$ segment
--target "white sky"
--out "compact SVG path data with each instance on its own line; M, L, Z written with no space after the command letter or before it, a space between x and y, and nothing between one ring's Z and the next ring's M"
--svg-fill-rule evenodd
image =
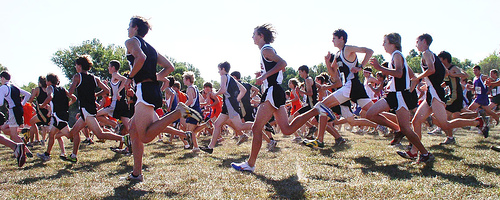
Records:
M149 18L153 28L144 39L150 43L162 54L170 56L181 62L188 62L199 68L204 79L221 81L216 69L218 63L225 61L231 62L232 70L238 70L246 77L259 69L259 50L251 38L255 26L265 23L272 23L276 28L278 35L273 45L281 57L292 67L296 69L303 64L311 66L321 63L328 51L336 52L331 40L334 29L343 28L348 34L348 44L372 48L376 54L382 54L387 58L382 46L383 35L392 32L400 32L403 42L403 53L407 54L415 45L415 38L424 33L432 34L434 41L430 49L437 53L445 49L461 60L467 58L476 63L493 52L500 50L500 16L498 12L500 0L452 1L434 1L430 0L410 1L360 1L350 0L338 1L330 0L290 1L264 0L242 1L235 0L229 1L216 0L202 1L189 0L177 1L166 0L162 1L116 1L18 0L14 1L0 0L0 23L2 27L0 31L0 64L8 67L16 84L21 85L37 81L37 77L52 72L64 77L61 70L51 62L51 58L56 51L80 44L84 41L97 38L105 45L114 44L123 46L126 39L129 20L133 15L140 15ZM69 80L63 80L61 84L66 84Z

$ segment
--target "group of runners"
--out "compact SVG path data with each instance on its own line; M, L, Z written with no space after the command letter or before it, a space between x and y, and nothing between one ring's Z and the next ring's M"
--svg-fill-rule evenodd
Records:
M75 62L76 73L68 90L60 86L58 76L51 73L39 78L38 85L31 94L10 83L10 73L1 72L0 102L8 101L8 116L1 129L10 139L0 134L0 143L11 148L14 152L19 167L23 166L27 157L33 156L29 148L40 130L48 132L46 152L36 154L43 161L50 161L52 147L57 139L61 151L60 158L72 162L77 162L78 149L81 142L80 133L85 133L84 143L94 143L91 134L102 140L119 141L120 145L112 150L118 153L132 154L134 162L133 170L126 179L143 181L142 160L144 145L158 137L163 141L163 133L168 133L171 138L177 137L183 141L184 147L196 153L201 151L212 154L217 144L223 140L221 134L230 126L239 144L245 142L252 133L251 151L247 161L240 163L230 163L233 168L240 171L254 171L263 139L267 142L268 149L272 150L278 143L273 137L276 127L285 135L295 135L291 140L313 148L325 148L324 133L329 132L335 139L335 146L342 145L347 141L338 131L339 125L346 123L353 127L360 127L358 132L367 131L389 135L391 129L393 138L389 145L400 145L403 137L407 137L409 144L407 151L396 151L399 156L422 163L432 162L435 158L421 142L423 124L433 123L446 133L446 140L440 144L455 144L453 129L463 127L475 127L484 137L488 137L490 121L500 122L496 106L500 101L500 81L497 70L492 70L489 76L481 75L480 66L474 66L474 78L471 83L467 83L468 75L452 63L451 53L444 51L436 55L429 49L433 38L428 34L421 34L416 40L416 46L422 56L421 63L422 74L414 73L408 65L402 52L401 37L398 33L390 33L383 36L383 48L391 56L388 63L379 63L370 48L347 45L348 34L342 29L334 30L332 42L338 53L328 52L324 58L327 70L314 77L309 77L309 66L300 66L297 71L303 82L295 78L288 81L289 92L281 88L286 62L270 44L274 42L275 30L269 23L254 28L253 41L261 51L261 65L256 75L256 83L260 88L241 81L241 73L231 70L230 62L221 62L217 67L221 78L219 89L215 91L210 82L205 83L201 91L194 85L195 75L191 72L184 72L182 82L187 88L184 94L180 89L180 82L168 75L175 70L170 61L155 50L144 38L150 29L149 21L136 15L129 22L126 57L131 67L130 73L123 75L118 73L122 63L114 60L109 63L110 81L103 81L89 72L93 65L92 57L85 55L79 56ZM23 124L23 105L30 102L34 104L36 114L29 121L31 126L24 140L18 135L18 127ZM78 101L79 108L76 123L70 128L68 124L69 117L69 106ZM197 137L203 132L209 132L213 137L207 146L198 146ZM62 137L68 137L73 144L72 154L66 155ZM97 96L103 99L103 106L96 105ZM474 93L474 99L467 99L467 92ZM359 71L363 71L364 83L360 81ZM363 60L358 61L358 54L364 54ZM430 133L439 133L438 128ZM157 65L161 67L161 71L157 72ZM378 70L375 76L371 73ZM491 103L488 94L492 96ZM44 135L40 141L45 141ZM491 148L498 151L498 147Z

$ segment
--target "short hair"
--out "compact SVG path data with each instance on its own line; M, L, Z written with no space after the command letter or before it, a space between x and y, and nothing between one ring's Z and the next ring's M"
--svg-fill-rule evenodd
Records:
M481 67L478 65L477 65L472 68L475 69L481 70Z
M321 84L324 84L325 82L325 80L323 76L321 75L317 75L315 78L319 80Z
M38 81L40 85L44 88L46 88L47 87L46 80L45 76L39 76Z
M203 86L205 88L206 87L213 88L213 86L211 82L205 82Z
M347 40L348 36L346 32L344 32L346 31L342 29L338 29L334 31L333 35L337 36L338 38L342 38L344 39L344 43L347 43Z
M363 70L371 72L373 72L372 68L369 67L365 67Z
M241 78L241 73L238 71L233 71L230 75L237 79L238 80L242 79Z
M494 73L494 74L498 75L498 70L496 69L492 69L491 71L490 69L490 73Z
M11 75L6 71L3 71L0 73L0 77L2 77L6 79L6 80L10 80L11 79Z
M174 88L176 88L180 89L181 87L181 85L179 81L175 81L173 85L171 86Z
M390 44L394 44L397 50L401 51L402 49L401 42L401 38L400 34L396 33L388 33L390 34L386 34L385 36L389 42Z
M195 76L193 72L191 71L187 71L181 76L184 78L188 80L192 83L196 82L195 81Z
M276 32L272 24L264 24L259 26L258 26L254 29L256 32L264 37L264 41L267 43L273 43L275 38Z
M86 71L90 70L90 69L93 65L92 59L90 55L82 55L78 57L75 62L76 64L81 66L82 68L82 70Z
M419 41L424 40L426 41L427 45L429 45L430 46L433 40L430 34L425 33L421 35L418 37L418 39Z
M294 87L297 87L299 82L298 79L294 78L290 78L292 79L289 79L289 82L293 84L291 85L294 85Z
M117 72L119 70L121 65L119 61L117 60L111 60L109 63L109 65L113 66Z
M303 71L305 71L308 75L309 73L309 67L305 65L303 65L299 67L298 70Z
M172 76L167 76L167 80L169 80L169 87L172 87L173 86L175 82L175 78Z
M58 76L53 73L49 73L46 77L47 81L53 84L54 85L59 85L60 82L59 81Z
M450 53L446 51L441 51L438 55L438 57L444 59L442 60L447 60L448 63L451 63L452 61L452 57Z
M133 27L138 27L137 34L142 37L146 37L145 36L151 28L150 24L149 24L148 20L143 17L139 16L133 16L130 20L131 22L130 26Z
M285 93L287 96L290 96L291 92L288 90L286 90Z
M376 74L376 76L379 76L383 78L384 80L386 76L380 71L379 70Z
M229 73L231 67L229 63L226 61L218 64L218 68L223 69L224 69L226 73Z
M320 75L324 77L325 83L330 83L330 77L328 73L326 72L322 72Z

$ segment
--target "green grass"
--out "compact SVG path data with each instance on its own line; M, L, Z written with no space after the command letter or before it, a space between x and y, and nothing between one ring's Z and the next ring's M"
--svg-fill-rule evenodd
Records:
M108 147L116 145L115 142L98 143L89 146L81 144L78 164L71 164L58 158L59 148L55 147L52 153L52 161L42 162L36 158L29 159L22 169L17 168L11 150L5 147L0 147L0 199L122 199L126 198L159 199L171 198L204 199L265 199L269 198L286 199L442 199L500 199L500 153L488 149L492 145L500 145L498 128L494 128L490 133L490 138L485 139L481 136L461 129L456 133L458 145L438 146L444 140L444 136L431 136L424 134L423 143L436 157L436 162L428 165L416 165L395 155L396 149L388 146L389 139L380 136L364 135L355 135L349 132L341 132L349 141L345 146L337 148L332 147L333 140L332 136L326 136L327 147L320 150L314 150L291 142L290 138L277 135L278 147L273 153L262 148L258 159L255 173L244 173L233 170L230 166L230 162L240 162L246 160L249 154L251 141L238 146L227 136L211 155L203 153L195 154L183 149L180 140L173 144L153 143L147 145L144 157L144 169L145 183L134 183L120 181L119 177L126 176L132 169L132 157L114 154ZM35 146L33 153L43 152L45 147ZM209 142L209 137L202 137L199 143L203 145ZM71 152L71 148L67 148L66 152Z

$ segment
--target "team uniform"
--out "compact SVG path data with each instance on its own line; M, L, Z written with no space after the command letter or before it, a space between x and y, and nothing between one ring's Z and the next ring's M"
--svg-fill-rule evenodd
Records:
M39 88L39 93L35 102L36 117L41 121L37 123L39 124L37 125L49 125L50 119L49 113L48 109L42 108L39 107L39 103L43 103L47 97L47 93L40 87Z
M499 105L500 105L500 86L496 86L491 89L491 93L492 97L491 102L496 104ZM494 81L499 81L500 79L500 78L498 78Z
M261 98L261 103L268 101L276 110L280 107L285 105L286 101L286 95L284 91L279 84L281 84L283 79L283 73L284 72L280 71L268 77L263 82L262 87L264 91ZM262 51L266 49L270 49L276 53L275 49L268 44L265 44L261 49L261 66L263 67L263 71L266 72L272 69L277 63L274 61L269 61L263 56Z
M357 73L352 73L351 69L358 66L358 61L357 56L354 61L351 62L346 59L344 53L344 48L337 53L335 61L338 66L338 70L343 86L337 90L332 94L339 103L343 103L350 100L357 103L359 106L363 107L371 101L371 100L366 93L365 89L363 85L359 80L359 77Z
M187 105L192 109L195 110L199 113L202 113L199 100L199 92L196 86L192 85L190 87L189 85L187 89L191 88L195 90L195 93L196 95L194 99L192 104L191 105ZM186 118L186 123L193 124L198 124L198 121L195 119L191 117L187 117L189 118Z
M295 99L295 92L292 91L290 94L290 99L292 99L291 104L292 108L291 106L290 114L293 115L300 109L302 108L302 104L301 103L300 98L297 98L296 100L292 100Z
M463 103L464 99L462 85L461 87L460 81L460 77L452 77L448 76L444 81L446 84L450 89L450 94L446 96L447 101L446 102L446 110L453 113L458 112L460 112L463 108ZM453 67L457 67L453 65L447 70L451 70Z
M66 90L62 87L57 87L52 85L48 87L52 87L53 89L52 99L50 103L50 106L52 110L52 126L60 130L64 128L68 125L69 115L69 103L68 98L66 94Z
M224 94L223 95L223 99L222 114L228 115L230 117L228 118L241 117L242 116L241 111L237 97L239 95L240 91L237 84L235 79L231 76L228 74L226 74L227 79L226 90Z
M168 98L170 99L166 99L166 106L169 107L170 105L170 110L167 114L174 111L177 108L179 101L177 94L172 88L166 88L174 95ZM173 122L175 124L180 122L180 119L177 119L177 120ZM171 102L171 106L170 104Z
M489 101L488 94L487 95L488 90L484 83L482 79L482 74L479 78L475 77L473 82L474 88L475 93L476 97L473 102L474 103L476 103L482 106L487 106L489 105Z
M162 97L159 83L157 82L156 73L157 58L158 56L156 51L150 44L146 42L140 37L134 36L133 38L139 42L141 49L146 56L146 59L141 69L137 72L133 78L135 83L137 84L136 89L136 93L137 99L136 103L143 103L146 105L154 107L154 109L160 108L162 105ZM127 54L127 59L129 62L130 66L133 66L135 58L131 54ZM147 80L149 82L143 82Z
M30 93L10 83L6 83L5 85L0 86L0 104L2 105L4 104L4 100L7 101L8 107L8 112L9 114L8 118L7 123L10 127L17 127L23 124L23 113L24 115L23 106L30 97ZM21 101L21 95L25 97Z
M433 56L433 60L435 71L432 75L429 76L424 78L425 83L427 84L428 88L426 95L426 101L429 106L432 106L432 101L435 97L438 101L445 103L445 92L441 85L444 79L445 73L445 68L444 66L439 59L433 52L429 51ZM428 69L427 65L423 63L422 59L421 66L423 72L424 70L424 72Z
M111 101L110 105L104 108L103 111L107 113L110 116L116 119L121 119L119 118L124 117L131 118L130 113L127 105L126 98L125 90L118 91L119 88L122 83L121 81L114 83L110 80L111 92ZM120 96L119 100L118 96Z
M404 61L403 73L401 77L402 78L398 78L393 76L388 76L390 80L388 81L389 86L388 93L386 97L384 98L391 110L396 111L402 108L404 108L409 111L412 110L418 106L418 98L415 90L412 92L410 92L410 85L409 68L403 55L400 51L397 50L392 53L391 57L394 58L395 54L400 54ZM394 60L392 59L389 64L392 69L396 69L395 68Z
M254 110L256 110L252 106L250 102L250 96L252 85L248 83L240 82L245 88L246 89L246 93L245 94L241 100L240 106L243 118L246 121L254 121Z
M312 90L312 96L307 96L306 99L307 105L298 110L299 113L302 114L310 110L315 106L318 101L318 90L315 83L313 81ZM307 93L307 87L304 87Z
M79 102L81 118L85 121L86 116L87 117L94 117L97 113L96 101L95 94L95 90L98 86L97 85L96 77L90 74L86 73L78 73L80 77L80 81L76 88L77 92L78 102Z

